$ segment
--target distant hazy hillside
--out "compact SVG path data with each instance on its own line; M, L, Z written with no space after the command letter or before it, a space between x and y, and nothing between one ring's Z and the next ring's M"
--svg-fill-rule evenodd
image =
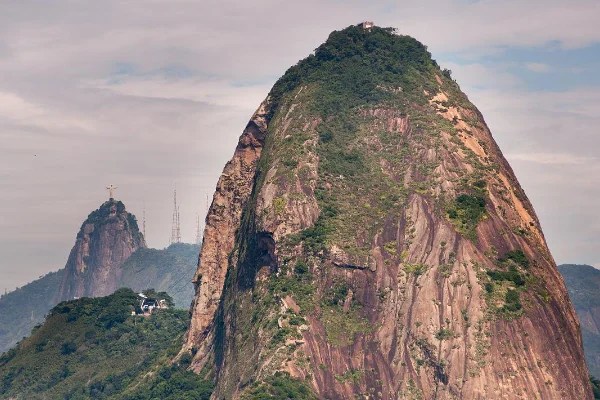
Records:
M196 245L180 243L176 243L163 250L143 248L136 251L122 266L122 272L120 286L132 288L137 291L152 288L172 294L176 307L188 309L194 294L194 289L191 281L196 269L200 247Z
M596 377L600 377L600 270L588 265L577 265L565 264L558 267L565 281L569 295L574 306L580 322L584 345L585 357L590 374Z
M140 291L150 288L174 294L175 307L185 309L189 307L194 293L192 280L196 267L200 247L196 245L179 243L162 250L143 248L139 249L120 267L122 271L118 287L129 287L136 291ZM33 327L42 322L47 312L55 305L64 271L60 270L49 274L22 287L0 298L0 353L7 351L24 337L29 335Z
M42 321L47 312L56 304L55 299L57 295L63 271L59 270L48 274L14 291L0 297L0 353L7 350L24 337L29 335L33 327Z
M187 357L183 361L183 365L171 365L169 361L176 355L180 348L183 335L189 322L188 311L171 309L157 311L151 317L132 316L131 312L138 299L136 294L128 289L120 289L110 296L97 298L87 298L61 303L52 309L45 323L17 346L0 357L0 399L124 399L123 391L131 391L132 398L138 399L155 398L159 399L177 398L177 391L186 390L193 399L208 399L212 385L183 370ZM155 380L135 387L135 392L127 388L155 367L159 373ZM172 387L164 379L168 376L178 383L187 380L183 388ZM156 388L157 380L162 383L163 392Z

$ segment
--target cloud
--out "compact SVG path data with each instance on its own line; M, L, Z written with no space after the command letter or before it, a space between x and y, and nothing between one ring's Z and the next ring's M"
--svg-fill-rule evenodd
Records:
M174 79L161 76L153 76L149 77L127 77L117 82L111 82L111 78L81 83L84 87L104 89L120 95L147 98L171 100L175 99L202 102L213 105L238 108L244 110L253 110L263 99L270 89L270 85L263 84L251 85L235 85L232 81L201 78Z
M522 83L520 79L513 74L506 71L506 66L502 65L497 65L493 68L479 63L461 64L453 62L448 62L440 61L441 66L452 70L452 77L466 87L479 88L496 88L501 87L503 88L516 86Z
M423 7L422 2L404 2L398 6L398 26L403 30L420 38L435 50L458 51L480 47L515 46L539 46L555 41L562 48L570 48L583 47L596 42L600 39L600 31L596 29L597 21L600 16L600 5L594 1L578 1L570 2L554 0L547 1L535 0L526 2L515 0L502 1L460 2L446 2L436 1L427 4L432 7ZM556 26L568 26L568 29L556 29Z
M573 154L547 153L524 153L520 154L507 154L506 157L510 160L515 160L526 161L541 164L556 164L560 165L569 164L583 164L597 161L597 157L584 157Z
M32 103L25 99L14 93L0 91L0 103L2 106L0 109L0 120L26 125L39 127L45 129L57 129L74 128L88 131L92 129L91 124L83 118L78 117L55 110L49 109L37 104Z
M549 65L542 63L529 62L524 64L525 68L533 72L542 73L546 73L551 71L552 69Z

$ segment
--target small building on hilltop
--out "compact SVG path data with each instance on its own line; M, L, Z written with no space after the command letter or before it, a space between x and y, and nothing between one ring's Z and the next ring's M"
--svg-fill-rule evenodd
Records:
M138 294L140 300L139 305L133 313L137 315L151 315L154 309L167 309L168 307L167 300L148 297L141 293Z

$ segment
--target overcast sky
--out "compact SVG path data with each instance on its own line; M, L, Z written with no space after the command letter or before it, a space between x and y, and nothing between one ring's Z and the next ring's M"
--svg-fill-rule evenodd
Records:
M63 268L82 221L108 197L105 185L117 184L116 195L140 221L145 203L148 245L159 248L169 245L173 188L177 186L184 242L194 240L196 212L204 218L206 193L211 196L218 177L250 115L286 69L315 49L331 32L368 19L380 26L393 26L426 44L442 67L450 68L459 84L484 115L496 139L534 205L557 263L587 263L600 267L598 250L600 177L600 2L596 0L396 1L186 1L59 1L0 0L0 288L14 289L47 272Z

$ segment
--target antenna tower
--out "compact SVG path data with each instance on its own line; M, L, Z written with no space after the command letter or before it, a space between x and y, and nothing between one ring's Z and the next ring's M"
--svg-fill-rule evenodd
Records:
M176 243L180 243L181 242L181 238L179 220L179 207L177 206L176 191L175 189L174 191L174 206L173 210L172 229L170 244Z
M143 232L144 240L146 240L146 225L145 208L145 204L143 210L143 215L142 228Z
M181 238L180 221L180 209L178 205L177 210L177 243L181 243Z

